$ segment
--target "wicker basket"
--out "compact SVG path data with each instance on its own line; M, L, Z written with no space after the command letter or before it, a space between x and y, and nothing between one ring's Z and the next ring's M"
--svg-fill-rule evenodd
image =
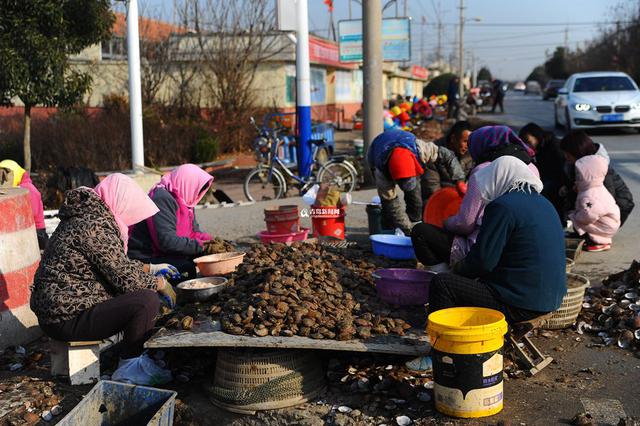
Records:
M256 411L283 408L303 403L318 396L325 388L324 372L320 362L310 351L298 350L279 350L259 349L233 350L220 349L218 353L214 380L214 384L208 390L212 403L231 412L251 414Z
M582 252L582 248L584 244L584 240L577 238L565 238L565 254L567 258L571 259L575 262L577 262Z
M575 261L569 258L566 258L566 272L567 274L571 273L573 268L575 265Z
M567 285L568 289L567 293L564 297L560 308L552 314L551 318L547 321L543 328L552 330L555 329L563 329L572 325L576 320L582 308L585 290L589 287L590 283L588 278L577 274L567 273Z

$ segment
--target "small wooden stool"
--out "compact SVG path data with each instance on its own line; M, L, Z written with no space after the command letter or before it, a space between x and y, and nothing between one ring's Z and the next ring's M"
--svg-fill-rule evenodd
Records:
M70 381L71 385L89 384L97 382L100 377L100 353L120 341L122 336L119 334L104 340L96 341L84 341L66 342L51 340L50 344L51 364L51 374L54 376L68 376Z
M554 359L550 356L544 355L533 343L527 336L528 333L543 326L553 313L550 313L530 320L517 323L511 325L510 330L507 337L507 341L512 348L518 359L525 368L526 371L532 376L536 374L550 364Z

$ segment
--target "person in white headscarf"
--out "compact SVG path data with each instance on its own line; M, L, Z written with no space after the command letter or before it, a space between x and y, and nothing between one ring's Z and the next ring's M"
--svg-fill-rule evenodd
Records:
M510 323L533 319L555 310L559 307L566 291L566 284L564 235L560 220L552 204L540 194L543 185L539 178L520 160L511 156L504 156L495 160L487 167L477 172L480 194L487 204L477 240L466 257L455 265L452 274L439 274L432 280L430 290L430 312L450 307L463 306L485 307L503 312Z

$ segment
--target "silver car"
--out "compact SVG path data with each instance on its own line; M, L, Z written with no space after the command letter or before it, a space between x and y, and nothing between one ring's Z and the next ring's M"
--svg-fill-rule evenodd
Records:
M555 127L563 127L567 130L606 127L625 127L640 128L640 91L636 83L627 74L620 72L586 72L572 75L558 92L558 96L554 103Z

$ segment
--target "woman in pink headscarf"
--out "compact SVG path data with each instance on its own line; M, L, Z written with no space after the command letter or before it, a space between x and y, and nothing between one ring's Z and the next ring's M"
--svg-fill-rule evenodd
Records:
M116 377L124 371L137 377L130 380L140 384L150 384L139 372L143 369L139 363L147 364L151 361L143 356L143 344L150 336L160 304L158 293L168 298L171 303L175 303L175 293L163 276L173 268L168 264L145 264L128 258L126 254L129 227L156 214L159 210L139 186L128 177L121 174L113 174L104 179L95 189L81 187L67 192L64 203L58 212L61 222L51 237L35 276L31 297L31 308L37 316L42 330L51 338L62 341L90 341L103 339L124 331L124 346L121 364L126 366Z
M176 168L170 173L162 177L161 181L150 190L149 195L159 210L157 214L136 226L130 237L128 254L131 258L153 263L166 262L176 266L185 276L194 277L196 272L192 259L204 253L204 242L212 239L211 235L201 231L195 217L194 208L203 197L212 185L213 177L199 167L193 164L186 164Z

